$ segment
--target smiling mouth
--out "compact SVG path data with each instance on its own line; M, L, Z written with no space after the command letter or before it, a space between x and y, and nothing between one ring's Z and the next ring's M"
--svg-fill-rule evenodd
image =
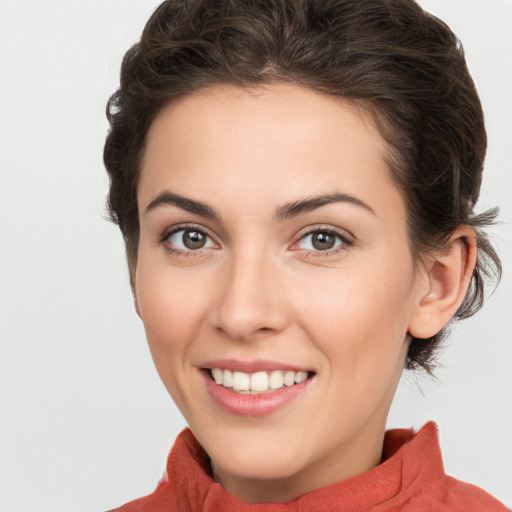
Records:
M301 383L314 375L313 372L287 370L261 371L253 373L248 373L219 368L213 368L208 370L209 374L216 384L237 393L244 394L257 394L270 393L286 387L291 387Z

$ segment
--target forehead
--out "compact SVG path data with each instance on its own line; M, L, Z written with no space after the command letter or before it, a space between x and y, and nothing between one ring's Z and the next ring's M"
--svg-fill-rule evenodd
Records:
M274 84L269 86L250 89L220 86L187 96L164 107L155 118L148 133L146 149L143 157L138 194L141 208L165 188L181 194L211 203L217 199L232 202L239 198L245 207L249 207L251 197L265 198L265 204L293 200L295 196L336 191L356 195L366 202L370 201L377 210L387 204L403 206L399 192L391 181L386 160L388 148L370 117L362 108L341 99L289 84Z

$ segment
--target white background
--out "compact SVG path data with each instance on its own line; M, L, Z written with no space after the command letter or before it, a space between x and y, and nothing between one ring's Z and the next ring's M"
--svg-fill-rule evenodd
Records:
M103 217L107 180L102 164L102 148L107 128L103 110L108 96L116 87L121 56L138 37L157 0L48 1L0 0L0 512L92 512L106 510L152 491L163 470L168 449L184 423L158 379L147 349L143 330L132 305L120 233ZM436 381L406 377L401 385L389 419L389 426L420 426L430 418L438 421L447 473L482 486L511 507L512 495L512 337L508 324L512 313L512 181L511 177L512 147L512 0L422 0L422 5L447 21L465 44L469 65L481 94L488 121L489 151L480 208L500 205L502 225L492 231L506 269L502 283L481 313L457 327L445 351Z

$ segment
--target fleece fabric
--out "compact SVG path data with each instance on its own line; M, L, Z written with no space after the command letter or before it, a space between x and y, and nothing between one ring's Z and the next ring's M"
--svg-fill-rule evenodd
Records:
M313 491L287 503L250 504L234 497L212 480L208 456L188 429L184 430L178 437L168 459L166 474L152 494L128 503L112 512L325 512L507 512L507 508L480 488L459 481L445 474L438 440L436 424L429 422L417 433L404 429L386 431L383 454L384 462L372 470L344 481Z

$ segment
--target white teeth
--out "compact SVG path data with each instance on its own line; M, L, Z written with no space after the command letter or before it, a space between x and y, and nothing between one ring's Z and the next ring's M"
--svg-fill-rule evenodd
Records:
M298 372L290 371L273 371L269 372L261 371L251 374L237 371L233 372L227 369L213 368L210 373L217 384L227 388L231 388L235 391L245 393L258 393L267 392L283 388L285 386L289 387L302 382L308 378L308 372L302 371Z
M291 371L287 371L284 375L284 385L290 387L288 386L292 386L295 382L295 372Z
M233 386L232 386L235 391L248 391L250 383L250 375L246 373L234 371L233 374Z
M272 389L279 389L283 387L284 385L283 373L280 371L274 371L270 374L269 383L269 387Z
M229 370L225 370L222 372L223 380L220 384L221 384L226 387L233 387L233 373Z
M212 375L214 379L217 384L222 384L223 382L223 372L222 370L218 368L214 368L212 371Z
M308 376L307 372L301 371L302 372L297 372L297 374L295 378L295 383L298 384L306 380Z
M250 377L250 390L255 391L264 391L268 390L269 382L269 378L266 372L262 372L253 373Z

